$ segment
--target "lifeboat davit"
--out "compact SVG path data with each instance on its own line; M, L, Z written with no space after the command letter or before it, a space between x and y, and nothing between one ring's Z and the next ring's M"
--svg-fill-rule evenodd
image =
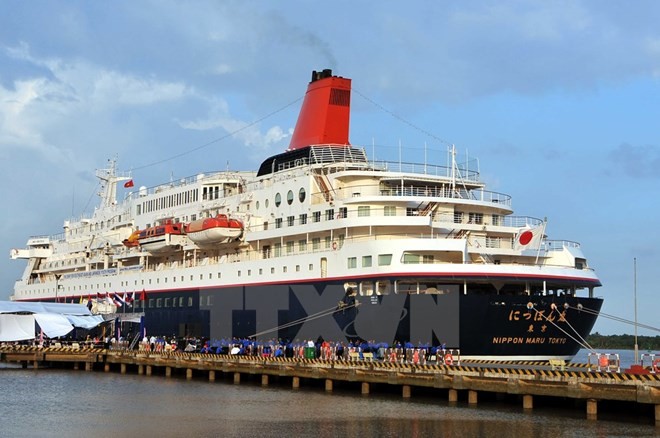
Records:
M124 246L131 248L131 247L135 247L139 245L139 239L140 231L136 229L126 240L125 238L122 242Z
M177 223L172 223L169 221L163 224L158 225L139 231L138 240L140 247L152 252L176 249L185 243L183 224Z
M207 244L228 242L241 236L243 229L243 223L237 219L228 218L228 216L223 214L218 214L216 217L201 219L193 221L186 225L185 232L190 240L198 244Z

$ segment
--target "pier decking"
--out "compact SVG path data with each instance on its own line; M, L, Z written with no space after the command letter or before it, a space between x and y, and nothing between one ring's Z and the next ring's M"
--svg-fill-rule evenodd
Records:
M161 374L170 377L174 371L185 374L187 379L204 376L210 381L216 381L216 373L229 374L235 383L240 383L242 375L260 375L262 385L268 385L269 377L290 378L293 389L300 387L302 378L324 381L326 391L331 392L335 382L351 382L360 384L361 394L369 394L372 385L384 384L401 387L402 398L410 398L414 388L432 388L447 391L448 402L458 402L460 393L467 393L467 403L477 405L480 392L515 395L522 399L523 410L533 409L535 396L586 401L586 419L596 419L599 401L627 402L633 405L654 405L655 426L660 426L660 374L634 374L592 371L569 366L563 371L551 366L509 366L493 364L483 364L476 366L427 365L358 360L353 361L339 360L331 361L297 358L279 358L175 352L156 353L127 350L109 350L94 348L50 348L2 346L0 350L0 362L21 363L25 369L31 366L35 369L52 366L70 366L76 370L83 368L88 371L117 371L124 374L130 371L143 375Z

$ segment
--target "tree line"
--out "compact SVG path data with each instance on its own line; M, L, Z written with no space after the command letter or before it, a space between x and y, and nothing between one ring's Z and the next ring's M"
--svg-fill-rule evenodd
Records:
M596 332L588 336L587 341L592 348L599 349L634 349L635 341L634 335L625 334L621 335L602 335ZM645 350L660 350L660 336L638 336L637 341L638 347L640 351Z

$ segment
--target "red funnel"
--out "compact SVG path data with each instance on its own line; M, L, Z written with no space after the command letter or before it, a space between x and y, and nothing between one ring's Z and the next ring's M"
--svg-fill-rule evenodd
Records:
M327 69L320 72L313 71L312 80L309 84L288 150L300 149L313 145L349 146L348 138L350 114L350 102L351 80L342 77L332 76L332 71Z

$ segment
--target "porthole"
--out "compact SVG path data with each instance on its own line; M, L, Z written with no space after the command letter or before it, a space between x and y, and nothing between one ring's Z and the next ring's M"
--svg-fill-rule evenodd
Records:
M281 194L279 193L277 193L275 197L275 206L278 207L280 206L281 202Z
M257 211L259 209L260 205L259 201L257 199L256 203L256 207Z
M299 200L301 203L305 201L306 195L305 189L304 188L300 188L299 193Z
M290 189L287 193L287 204L290 205L292 204L294 196L292 191Z

